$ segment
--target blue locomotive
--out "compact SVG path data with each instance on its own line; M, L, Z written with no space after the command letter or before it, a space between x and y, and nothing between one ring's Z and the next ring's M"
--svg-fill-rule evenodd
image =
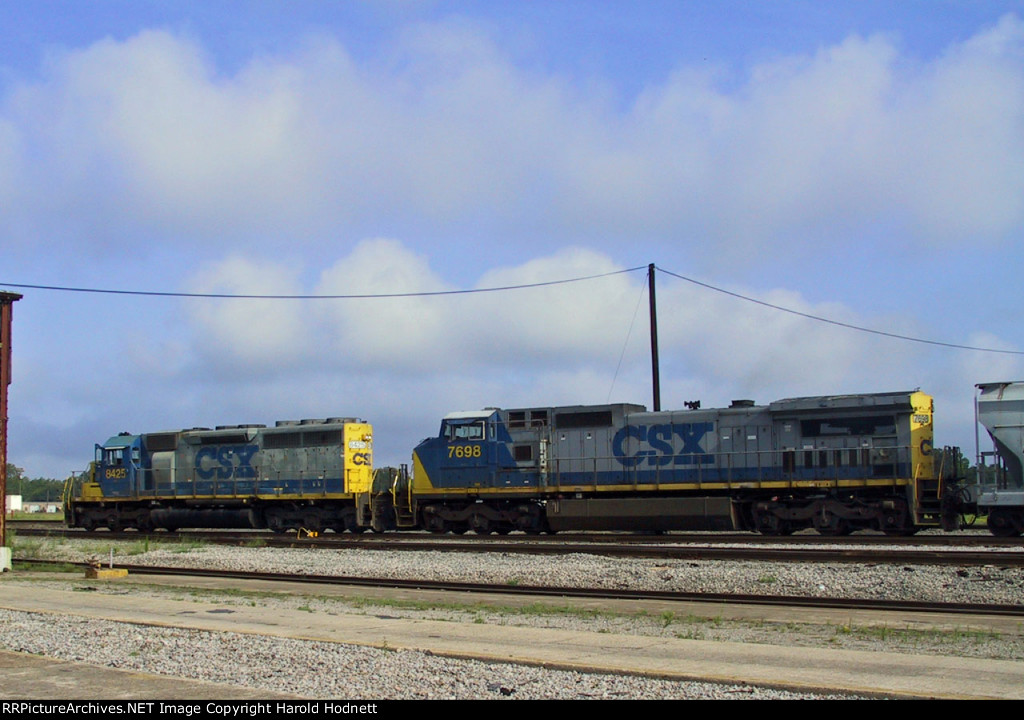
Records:
M85 474L69 482L64 496L67 525L86 528L252 527L283 531L425 529L433 532L478 533L585 531L749 530L782 535L806 528L837 536L865 528L906 535L927 527L958 528L966 513L985 515L994 535L1020 535L1024 526L1024 383L979 384L978 419L993 440L994 451L979 454L976 480L965 480L966 463L957 449L933 447L933 398L920 391L792 398L761 405L737 400L730 407L651 412L636 404L488 409L445 415L437 435L423 440L412 452L412 474L407 467L372 469L372 426L354 417L279 423L273 428L255 425L116 436L96 447L96 459Z
M741 400L726 408L655 412L633 404L495 409L450 414L442 420L439 434L420 443L414 450L412 478L400 479L393 496L397 527L421 527L437 532L544 532L566 530L652 530L746 529L779 535L810 527L828 534L843 534L866 527L900 535L924 527L957 525L959 509L948 502L960 463L955 453L933 449L933 398L919 391L787 399L760 406Z
M360 531L366 526L357 519L356 497L367 497L372 485L372 427L356 417L282 421L271 428L261 425L234 425L135 435L124 432L96 446L96 457L86 473L70 481L65 489L65 520L70 527L149 530L154 528L209 527L267 528L279 532L302 528L315 532L325 529Z

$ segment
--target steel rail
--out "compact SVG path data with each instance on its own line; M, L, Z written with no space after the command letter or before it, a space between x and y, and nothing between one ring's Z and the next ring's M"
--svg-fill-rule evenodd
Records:
M506 542L557 543L562 542L664 544L685 542L692 543L719 544L735 543L803 545L809 544L866 545L1019 547L1024 549L1024 537L997 537L982 529L966 528L959 534L934 534L906 536L887 535L880 533L858 533L842 536L830 536L811 533L783 536L767 535L738 531L670 533L660 534L648 533L608 532L604 533L564 532L553 535L526 535L522 534L500 535L434 535L423 532L408 531L361 535L345 533L340 536L353 539L360 538L387 537L391 542L414 541L428 537L437 542L450 541L455 542L471 540L480 543ZM9 520L8 525L24 533L39 530L78 532L86 532L78 529L67 529L60 523L25 520ZM197 528L175 531L181 536L200 534L237 534L252 537L274 537L268 530L222 530ZM151 534L155 537L165 537L176 534L157 531ZM320 534L321 538L334 538L336 533ZM109 531L100 529L93 532L103 536Z
M223 579L256 580L271 582L379 588L517 596L535 596L615 600L630 600L793 607L964 615L986 615L1024 617L1024 605L1007 605L980 603L951 603L879 599L685 592L552 586L494 584L442 581L306 574L295 574L118 564L117 568L136 575L163 575ZM91 564L15 558L16 563L86 567Z
M818 542L828 547L760 547L749 544L727 547L697 543L681 538L676 545L609 542L567 542L550 539L539 541L532 537L514 538L457 538L422 535L415 538L393 535L337 535L306 537L261 533L176 533L100 532L87 534L81 531L43 530L21 530L24 536L87 537L92 540L169 542L196 541L238 546L253 545L270 548L309 548L326 550L353 549L370 551L471 552L497 552L540 555L586 554L612 557L678 560L717 560L828 563L899 564L952 566L979 566L1024 567L1024 551L1002 550L951 550L854 547L831 543L827 537Z

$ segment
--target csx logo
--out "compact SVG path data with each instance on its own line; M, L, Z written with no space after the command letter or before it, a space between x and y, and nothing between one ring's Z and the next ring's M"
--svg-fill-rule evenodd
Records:
M371 453L353 453L351 457L352 459L352 464L356 466L368 466L372 464L371 459Z
M216 447L204 447L197 452L195 459L196 476L203 479L251 478L255 477L255 470L251 464L252 458L258 450L258 445L231 445Z
M713 429L713 422L698 423L666 424L649 426L637 425L626 425L618 431L612 441L612 451L617 460L626 467L633 467L642 464L646 458L646 464L652 466L709 464L714 462L713 456L705 452L700 443L704 436ZM628 454L624 446L634 445L637 449L633 454ZM677 438L681 443L681 447L677 449ZM636 443L630 442L631 437Z

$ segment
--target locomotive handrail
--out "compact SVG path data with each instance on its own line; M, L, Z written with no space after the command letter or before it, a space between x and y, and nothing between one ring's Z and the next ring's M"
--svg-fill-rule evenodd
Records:
M310 476L307 471L297 471L286 476L283 471L265 472L257 466L254 470L255 475L240 476L234 472L227 478L200 479L191 474L184 478L175 477L167 481L152 480L154 473L150 470L143 471L145 477L151 478L149 483L138 483L152 486L145 489L136 488L132 498L181 497L211 495L235 498L266 494L272 487L280 494L295 494L324 497L334 493L329 490L329 484L336 481L341 484L338 493L344 492L344 478L332 478L318 472ZM297 483L296 487L285 492L289 483ZM201 492L208 483L209 493Z
M704 484L709 483L732 485L743 483L785 482L794 487L794 483L811 482L867 481L876 478L903 478L918 483L921 471L912 461L912 448L908 445L888 445L868 448L822 448L770 450L745 450L699 454L713 457L710 462L696 462L683 466L660 462L647 465L654 456L640 456L634 464L621 466L622 484L647 490L658 490L666 483ZM599 489L601 468L615 468L620 458L611 454L559 457L552 461L550 484L556 491L570 486L576 491ZM836 452L856 452L857 463L836 463ZM782 460L786 453L804 453L788 467ZM672 476L679 471L693 474L684 480ZM574 475L580 480L587 478L585 482L570 482L565 479ZM650 481L644 483L644 473L649 473ZM712 472L718 472L717 478L708 475Z

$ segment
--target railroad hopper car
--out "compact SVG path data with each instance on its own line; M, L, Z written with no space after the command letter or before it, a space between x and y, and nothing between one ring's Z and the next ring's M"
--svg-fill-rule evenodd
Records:
M112 530L196 527L267 528L276 531L304 528L310 531L364 529L356 520L355 497L367 494L372 487L372 429L368 423L353 417L279 422L271 428L261 425L237 425L132 435L124 432L97 446L95 459L85 473L69 481L65 488L65 513L67 526L91 529L104 526Z
M978 481L976 489L977 509L980 514L986 515L989 531L998 536L1016 536L1024 532L1024 382L1001 382L977 385L976 412L978 423L986 430L994 450L982 452L980 442L977 469Z
M443 419L438 436L424 440L414 449L412 478L399 478L391 497L397 527L421 527L437 532L540 532L566 530L644 530L648 531L742 529L780 535L811 526L826 534L842 534L870 527L894 534L908 534L923 526L956 526L960 511L951 502L956 452L933 451L933 401L925 392L911 392L795 398L759 406L750 401L736 401L729 408L674 411L650 412L635 404L497 409L452 413Z

